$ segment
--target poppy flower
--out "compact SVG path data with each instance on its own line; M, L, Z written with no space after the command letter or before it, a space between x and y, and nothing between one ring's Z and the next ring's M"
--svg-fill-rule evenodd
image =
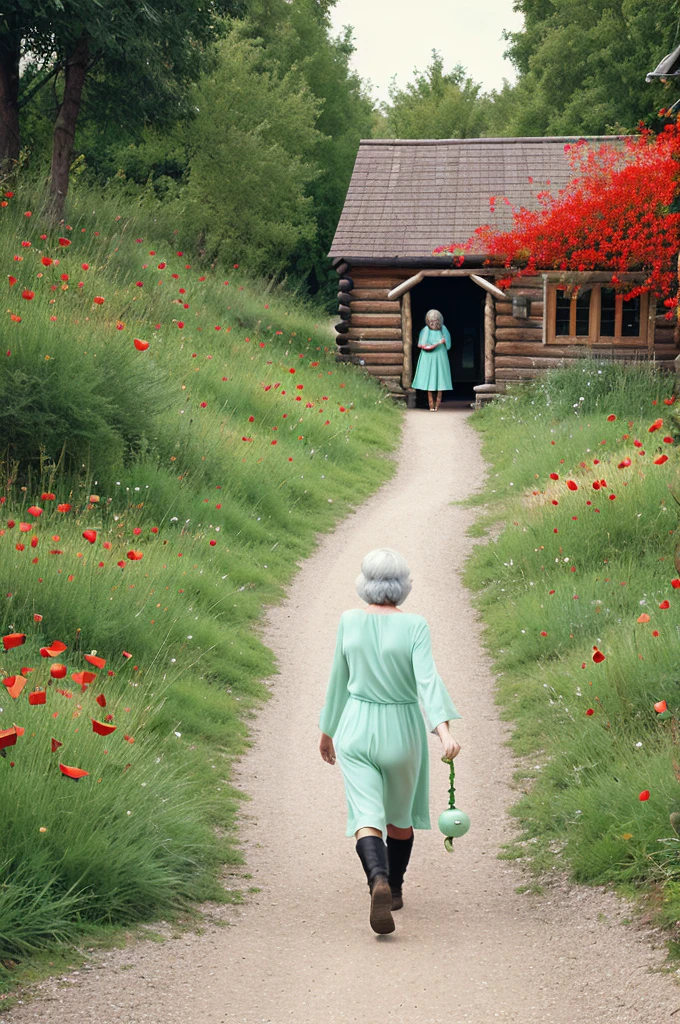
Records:
M65 677L67 673L67 668L64 664L58 663L53 663L50 668L50 676L55 679L60 679Z
M44 688L37 687L28 695L28 702L30 706L42 705L46 704L46 692Z
M53 259L49 257L45 256L44 255L41 259L41 263L45 266L49 266L53 263Z
M75 767L65 765L60 762L59 768L63 775L74 780L78 780L89 775L88 771Z
M666 700L661 700L653 705L655 712L661 714L667 710L667 704Z
M57 511L61 513L65 513L71 510L72 506L67 503L60 503L57 507Z
M43 658L54 658L68 648L62 641L56 640L44 647L40 648L40 653Z
M76 684L81 686L83 689L97 678L96 673L84 670L86 671L76 672L71 674L71 677Z
M618 468L621 469L625 468L631 465L631 461L633 461L629 458L625 458L618 464Z
M38 613L34 613L33 617L35 622L38 623L42 621L43 620L43 616L42 615Z
M14 276L10 275L8 275L8 282L10 286L11 287L15 285L17 281L17 280Z
M7 688L10 697L17 699L28 681L23 675L14 675L3 679L3 683Z
M659 608L662 610L667 610L670 606L670 602L666 599L659 604Z
M122 656L127 659L128 659L132 658L132 654L124 650L122 652Z
M216 541L215 539L211 539L209 542L210 546L215 546L217 542Z
M4 651L7 651L13 648L23 645L26 641L26 634L22 633L13 633L5 635L2 639Z
M61 742L54 738L51 738L51 752L54 753L57 749L63 745Z
M84 659L89 663L99 669L103 669L106 664L106 660L94 654L85 654Z
M91 719L92 725L92 729L96 734L104 736L110 735L112 733L117 729L117 726L104 723L93 718Z
M18 733L16 727L11 727L0 731L0 750L5 749L5 748L16 744Z
M598 649L594 646L594 652L592 656L593 661L598 664L605 660L605 655Z
M134 347L139 351L146 351L149 347L149 342L137 338L133 339Z
M643 802L649 800L650 798L650 794L649 790L643 790L639 795L639 800Z
M100 707L105 708L107 703L103 693L96 696L96 702Z
M22 298L29 301L33 299L35 294L33 290L27 289L22 290Z
M650 621L650 617L648 614L643 612L638 618L637 621L639 623L645 623Z
M611 414L607 416L607 420L610 422L612 422L616 420L617 418L615 414Z
M671 580L671 586L675 589L676 589L680 588L680 578L676 578Z
M99 296L95 296L93 299L93 303L97 304L98 305L103 305L105 301L104 297Z
M70 245L71 244L71 240L66 238L60 237L58 240L58 244L62 247L66 247Z
M127 552L127 556L128 560L132 560L135 561L143 559L143 552L136 550L131 550Z
M662 427L663 423L663 418L658 418L652 423L648 429L648 432L652 433L658 430Z
M654 464L659 465L663 465L667 460L668 462L668 456L664 454L660 455L660 456L653 460Z
M96 540L97 536L97 532L92 529L86 529L82 534L83 538L86 539L89 543L94 544Z
M591 716L594 715L595 712L593 708L590 708L586 710L586 714L587 716Z

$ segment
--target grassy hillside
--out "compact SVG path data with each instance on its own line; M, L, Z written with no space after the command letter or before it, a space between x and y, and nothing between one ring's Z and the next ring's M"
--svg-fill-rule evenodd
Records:
M523 832L510 856L531 855L536 869L567 869L578 882L629 885L653 894L661 920L673 924L680 918L678 838L668 817L680 808L680 769L677 744L680 695L677 649L680 621L679 572L673 561L677 543L678 423L672 391L674 380L647 367L585 363L514 390L508 398L474 416L492 467L483 499L491 504L487 518L508 523L497 540L477 548L467 568L468 582L476 589L487 626L486 639L500 674L499 700L508 719L514 722L513 744L523 763L517 774L526 793L515 809Z
M246 280L240 267L225 271L197 266L177 231L122 216L115 203L103 198L94 211L88 194L72 203L69 223L54 231L20 195L7 195L0 211L0 262L6 274L0 393L2 480L0 522L0 620L3 635L25 634L25 642L1 651L0 743L10 741L0 758L0 984L19 961L100 922L125 923L173 912L195 898L224 896L216 881L217 865L237 858L232 819L238 795L229 787L229 761L247 747L247 719L268 692L261 682L276 666L254 629L266 605L277 600L317 537L392 474L393 461L385 456L398 442L401 414L370 379L333 361L334 344L321 313ZM89 772L78 781L64 774L59 764ZM106 664L85 661L91 651Z

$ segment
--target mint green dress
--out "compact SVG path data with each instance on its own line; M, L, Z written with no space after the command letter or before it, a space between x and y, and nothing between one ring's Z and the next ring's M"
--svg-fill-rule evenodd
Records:
M436 331L426 326L420 332L418 343L419 353L415 375L412 381L412 388L430 391L449 390L453 389L448 353L451 347L451 336L446 326L442 324L442 330ZM436 345L438 346L430 351L423 349L423 345ZM437 344L443 337L446 344Z
M408 613L371 613L358 608L344 612L339 623L335 653L319 724L322 732L332 737L343 776L348 809L346 836L352 836L361 827L379 828L385 838L387 823L402 828L429 829L429 765L426 728L419 707L421 703L430 731L443 722L460 717L434 664L429 626L424 616Z

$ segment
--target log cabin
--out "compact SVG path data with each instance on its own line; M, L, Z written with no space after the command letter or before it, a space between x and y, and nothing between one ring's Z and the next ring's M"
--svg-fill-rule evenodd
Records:
M660 367L672 369L679 349L677 333L648 295L624 302L611 285L612 270L566 274L549 268L533 277L513 277L510 285L500 289L496 281L509 278L508 269L489 266L486 253L467 252L463 266L455 268L452 254L432 255L436 246L465 242L479 225L490 223L502 229L512 225L512 206L537 208L537 193L545 187L555 194L573 175L564 147L576 137L429 140L362 140L346 198L329 255L339 276L339 322L336 326L337 361L358 364L382 382L393 398L413 407L426 399L411 386L418 355L417 341L428 309L439 309L452 336L450 362L454 389L443 398L485 398L504 391L508 382L530 379L549 369L589 356L618 359L653 359ZM643 280L644 273L617 275L631 282ZM591 137L593 144L622 137ZM491 214L490 197L497 197Z

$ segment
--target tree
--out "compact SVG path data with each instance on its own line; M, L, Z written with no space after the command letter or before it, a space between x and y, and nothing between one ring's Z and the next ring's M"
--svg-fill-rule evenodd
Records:
M506 134L600 134L635 131L639 121L667 104L667 94L662 85L645 83L645 73L658 63L658 55L673 49L679 4L668 5L640 0L517 0L514 7L525 16L522 31L507 34L508 54L520 73L517 99Z
M313 242L315 231L312 202L306 191L317 170L311 157L321 135L315 126L320 106L294 70L280 77L269 69L269 58L262 43L246 38L236 25L218 46L217 62L212 72L201 80L194 97L198 112L191 126L192 147L188 189L190 208L188 214L203 240L203 249L213 258L244 263L250 270L272 276L284 274L294 251Z
M433 49L431 62L424 72L414 71L415 78L401 90L394 80L390 87L390 101L382 109L383 118L376 128L376 137L413 139L473 138L483 136L487 124L489 100L481 94L481 86L470 78L461 64L457 65L449 72L445 74L443 56Z
M240 0L147 0L38 0L14 0L8 12L0 17L0 161L5 168L19 157L19 109L28 96L20 97L18 70L23 57L30 59L32 67L28 97L57 77L62 90L55 121L50 186L52 213L59 218L68 186L68 172L84 90L93 73L104 78L119 107L122 96L128 120L149 109L149 102L165 97L174 104L201 72L208 44L219 36L223 15L241 10Z

